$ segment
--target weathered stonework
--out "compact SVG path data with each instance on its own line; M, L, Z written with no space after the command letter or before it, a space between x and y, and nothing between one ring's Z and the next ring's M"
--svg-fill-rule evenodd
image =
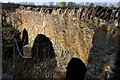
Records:
M77 10L77 13L75 13L74 9L68 9L64 10L60 9L53 9L51 14L49 10L50 9L46 9L40 8L42 9L37 8L31 10L30 6L29 8L20 9L16 9L15 15L16 21L16 23L15 23L21 34L24 28L28 31L29 39L29 47L32 47L35 37L39 34L43 34L45 35L52 41L54 50L56 55L57 65L56 71L65 73L66 71L66 67L68 63L71 59L72 57L76 57L81 59L86 65L88 67L88 71L86 75L86 78L91 78L89 79L96 78L103 79L110 74L110 77L112 73L113 75L112 67L113 69L115 65L114 64L116 60L117 51L119 50L118 43L119 34L120 30L118 27L119 25L118 18L118 16L116 20L113 20L114 21L118 23L117 26L113 23L111 18L109 21L103 20L99 18L94 16L95 10L93 9L91 9L93 14L92 15L86 7L81 13L82 9L81 8ZM89 15L90 13L90 16L87 15Z

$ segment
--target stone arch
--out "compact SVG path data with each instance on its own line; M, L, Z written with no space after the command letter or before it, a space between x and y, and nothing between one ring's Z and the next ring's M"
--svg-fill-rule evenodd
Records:
M55 53L53 48L52 43L49 38L42 34L38 34L35 39L33 45L32 49L31 50L32 53L31 56L36 59L36 58L42 60L47 58L51 58L49 59L55 58Z
M85 74L87 71L87 69L85 65L81 59L77 58L72 58L68 64L67 69L66 76L66 80L84 80Z

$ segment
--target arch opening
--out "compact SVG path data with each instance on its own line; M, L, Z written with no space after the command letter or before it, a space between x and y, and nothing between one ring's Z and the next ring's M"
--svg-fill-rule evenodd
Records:
M29 44L28 37L28 33L26 29L24 28L22 36L22 40L23 46L28 45Z
M55 58L55 53L53 48L52 43L49 38L42 34L38 34L35 39L33 45L32 49L31 50L32 54L31 55L33 58L42 60L48 58L53 59L51 58Z
M87 69L85 65L81 59L77 58L72 58L69 62L67 68L66 76L66 80L84 80L85 74L87 71Z

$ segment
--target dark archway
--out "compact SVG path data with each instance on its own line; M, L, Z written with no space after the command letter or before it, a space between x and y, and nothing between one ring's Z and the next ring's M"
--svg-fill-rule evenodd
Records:
M52 46L52 43L49 38L42 34L38 34L34 41L33 45L32 50L31 49L32 55L30 55L34 58L36 58L42 60L46 58L55 58L55 54L54 50Z
M72 58L68 64L67 69L66 76L66 80L84 80L85 74L87 71L87 69L85 65L81 59L77 58Z
M22 36L22 40L23 46L28 45L28 41L29 43L28 38L28 33L26 29L24 28Z
M53 78L54 69L57 65L57 62L55 57L55 53L53 48L52 43L49 38L42 34L38 34L35 39L33 45L32 49L31 50L32 54L31 55L33 59L33 61L36 63L34 64L40 68L36 69L37 73L35 74L39 76L37 78L41 79L42 77L42 79L45 78L43 79L48 78Z

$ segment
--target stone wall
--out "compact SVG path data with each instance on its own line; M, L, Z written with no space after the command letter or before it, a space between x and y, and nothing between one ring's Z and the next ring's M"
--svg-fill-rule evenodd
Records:
M64 73L66 72L66 66L73 56L74 57L80 58L86 65L88 69L88 71L86 75L86 78L98 78L103 79L107 76L108 78L108 76L112 77L114 72L114 71L111 70L114 69L115 65L114 64L117 58L117 53L119 49L118 42L120 29L118 28L120 27L119 23L120 18L118 14L119 14L119 9L116 9L117 13L114 13L113 9L112 12L109 16L105 15L102 17L98 17L105 11L101 12L103 8L101 8L98 14L97 12L99 9L98 7L94 8L80 8L76 9L62 8L56 9L58 8L39 8L25 7L21 7L15 10L17 11L11 14L16 17L12 17L14 21L11 23L14 24L19 29L21 33L25 28L28 32L29 42L28 47L32 47L35 37L39 34L43 34L47 36L51 41L53 43L53 47L55 51L57 63L57 66L56 71L58 71ZM6 20L11 21L13 20L9 20L9 17L6 17ZM106 10L106 14L109 13ZM106 18L102 18L106 16L108 16ZM115 18L112 16L114 14Z

